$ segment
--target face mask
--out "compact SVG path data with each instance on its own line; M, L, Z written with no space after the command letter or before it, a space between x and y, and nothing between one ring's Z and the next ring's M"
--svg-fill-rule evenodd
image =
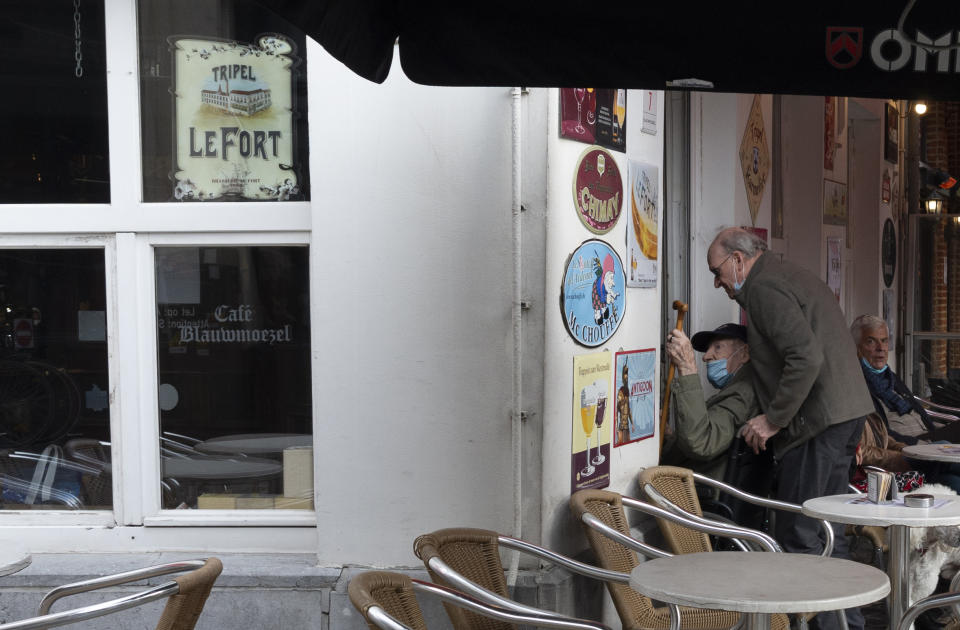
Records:
M727 383L732 375L727 370L727 359L721 359L717 360L706 362L707 372L707 378L711 385L718 389L722 389Z
M888 369L888 365L884 365L883 368L878 369L873 367L865 358L861 357L861 362L863 366L871 372L875 374L880 374L884 372Z
M733 288L735 292L739 292L742 288L744 283L740 281L736 281L738 276L736 267L734 268L735 274L735 281L733 285ZM734 262L736 262L735 260L734 258Z
M727 362L729 358L734 356L743 350L745 345L731 354L728 358L715 360L706 362L708 382L714 387L721 390L727 383L733 374L727 371Z

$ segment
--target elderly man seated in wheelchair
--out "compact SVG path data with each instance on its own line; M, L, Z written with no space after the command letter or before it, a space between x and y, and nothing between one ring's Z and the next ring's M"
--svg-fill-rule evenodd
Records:
M769 451L753 452L737 434L745 422L761 413L754 387L746 327L733 323L725 323L710 331L699 331L690 339L680 330L673 330L668 335L665 350L677 369L678 377L673 383L671 395L677 426L670 440L660 463L688 468L715 479L724 481L752 494L767 496L772 482L772 458ZM753 527L761 527L762 511L735 500L726 500L732 516L739 523ZM708 381L717 391L705 399L694 351L702 352Z

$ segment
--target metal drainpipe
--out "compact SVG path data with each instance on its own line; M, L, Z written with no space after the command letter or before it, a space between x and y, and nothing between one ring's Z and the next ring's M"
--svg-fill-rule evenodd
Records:
M514 518L513 537L522 538L522 392L522 284L521 263L522 249L521 198L522 188L521 173L521 139L522 89L515 86L511 91L512 131L512 212L513 300L512 317L513 339L513 369L512 432L512 442ZM511 551L507 576L508 586L512 588L516 582L519 562L519 551Z

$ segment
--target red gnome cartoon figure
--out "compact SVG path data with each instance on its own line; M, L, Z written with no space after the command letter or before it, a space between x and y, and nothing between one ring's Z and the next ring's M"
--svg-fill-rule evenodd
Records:
M611 255L607 253L601 265L600 257L593 257L593 268L596 278L593 284L592 293L592 302L595 322L598 326L607 320L612 316L616 321L617 315L614 300L618 297L618 293L614 291L615 285L614 262Z

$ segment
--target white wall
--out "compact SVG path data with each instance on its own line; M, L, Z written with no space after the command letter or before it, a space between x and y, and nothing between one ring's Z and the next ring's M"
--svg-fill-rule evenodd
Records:
M784 257L821 276L826 254L822 219L824 98L817 96L784 96L782 100L783 142L783 168L786 175L783 182L784 246Z
M659 348L661 341L659 327L660 287L653 289L631 288L626 289L624 318L615 334L603 346L588 348L577 345L567 332L558 304L566 259L581 242L595 236L583 227L574 210L571 190L576 161L587 145L557 137L559 91L550 89L548 98L547 163L547 200L546 283L547 303L544 340L544 378L542 539L545 545L558 551L572 553L578 545L584 544L580 527L571 519L569 510L573 367L573 356L596 352ZM663 215L663 93L658 94L658 132L656 136L641 133L642 103L640 91L628 91L627 153L612 151L624 180L625 195L628 189L628 158L659 166L660 231ZM657 463L660 438L655 437L611 449L611 490L627 492L640 468ZM626 231L630 226L629 205L625 209L613 230L600 238L610 244L626 262Z
M690 259L691 269L691 294L688 333L712 329L725 322L740 322L740 307L721 290L714 287L714 278L707 265L707 249L721 228L735 226L753 226L770 230L771 221L773 133L772 96L761 95L760 102L771 160L771 169L754 224L751 217L739 157L739 149L755 95L748 94L696 93L691 97L691 204L692 238ZM706 392L712 390L701 373Z
M511 390L511 286L510 101L508 89L430 88L413 84L401 74L398 60L386 84L376 85L356 76L309 41L312 199L311 290L320 307L313 325L319 557L320 565L365 564L381 566L418 565L411 548L415 536L440 527L468 525L509 532L513 522L510 415Z

